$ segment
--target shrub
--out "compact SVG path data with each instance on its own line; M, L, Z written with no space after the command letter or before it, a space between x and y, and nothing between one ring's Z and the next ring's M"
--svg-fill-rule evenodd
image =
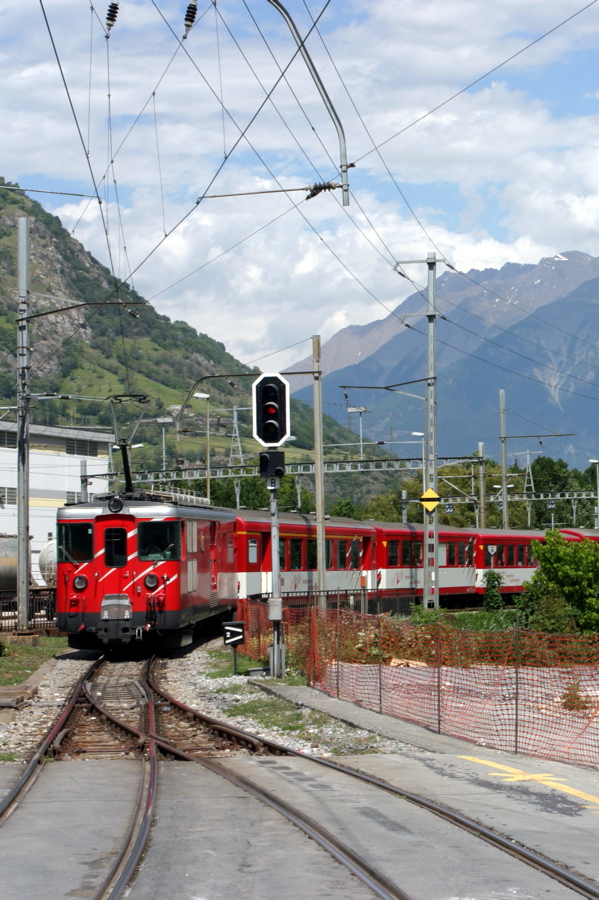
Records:
M575 633L577 630L573 612L559 591L555 590L547 593L539 599L535 608L528 620L528 629L546 633L559 634Z
M500 591L500 586L502 582L502 577L500 573L490 568L484 575L485 591L483 602L484 609L488 611L496 611L503 609L503 598Z
M561 703L563 708L572 711L583 711L590 708L595 704L581 691L580 682L573 682L567 686L561 696Z

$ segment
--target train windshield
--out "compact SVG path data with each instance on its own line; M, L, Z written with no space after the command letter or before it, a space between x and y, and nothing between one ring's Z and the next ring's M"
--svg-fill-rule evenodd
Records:
M93 557L93 528L91 523L58 523L57 562L63 563L68 562L77 563L91 561Z
M138 526L138 555L141 560L151 561L168 560L180 560L180 522L174 521L153 521L151 522L140 522Z

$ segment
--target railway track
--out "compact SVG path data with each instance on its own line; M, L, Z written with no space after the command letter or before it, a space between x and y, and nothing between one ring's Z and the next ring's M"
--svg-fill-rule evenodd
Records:
M164 663L156 660L152 667L139 663L115 663L104 660L95 663L76 687L65 710L38 749L16 786L0 802L0 826L14 814L48 759L81 760L126 760L137 765L138 773L131 815L118 849L112 855L104 873L96 879L92 900L118 900L132 879L144 851L154 816L158 779L158 756L197 763L270 807L304 832L363 882L374 895L391 900L415 900L415 895L405 892L394 875L381 870L358 848L325 826L318 815L311 815L304 804L287 799L294 792L285 788L285 777L293 781L314 779L307 771L327 772L347 782L347 795L365 789L396 798L435 816L531 867L576 895L599 900L599 887L576 873L465 816L404 789L324 759L309 757L275 742L249 734L181 704L160 686L160 673ZM284 787L272 789L273 772ZM253 758L262 766L251 766Z

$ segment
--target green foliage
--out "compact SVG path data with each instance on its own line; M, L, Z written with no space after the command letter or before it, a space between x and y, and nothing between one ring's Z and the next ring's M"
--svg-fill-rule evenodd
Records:
M452 611L444 610L424 609L418 604L413 604L411 608L410 621L415 624L422 625L432 625L440 622L442 626L466 631L485 632L505 631L514 628L517 623L517 611L503 608L474 610Z
M334 502L328 507L328 511L331 516L346 518L360 519L359 509L358 509L351 500L345 499L341 499Z
M543 633L562 634L575 633L577 629L575 620L571 609L565 601L563 595L558 590L549 590L539 599L534 610L527 621L529 629Z
M599 631L599 544L586 538L583 542L567 541L557 532L547 532L546 543L533 542L532 547L540 567L535 573L518 604L528 621L529 626L538 612L540 617L537 621L549 621L549 611L553 610L552 617L566 623L571 615L581 631ZM540 610L541 603L545 607L542 617ZM563 609L559 611L560 603Z
M567 686L560 698L562 707L567 710L574 711L584 711L593 707L594 705L593 701L582 692L579 682L573 682Z
M502 582L502 577L500 573L490 568L484 575L485 589L483 604L485 610L490 611L502 610L504 603L500 590L500 586Z

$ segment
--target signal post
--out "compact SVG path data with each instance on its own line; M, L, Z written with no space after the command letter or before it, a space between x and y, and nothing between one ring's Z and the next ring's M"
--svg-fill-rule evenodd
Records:
M283 676L285 671L285 648L282 638L282 608L279 545L278 491L281 477L285 474L284 453L275 449L287 440L290 434L289 393L289 384L281 375L271 373L260 376L253 384L253 437L267 449L260 453L260 475L266 479L266 485L270 492L270 510L272 577L271 597L268 602L269 610L269 619L273 624L273 643L270 649L270 675L279 678Z

